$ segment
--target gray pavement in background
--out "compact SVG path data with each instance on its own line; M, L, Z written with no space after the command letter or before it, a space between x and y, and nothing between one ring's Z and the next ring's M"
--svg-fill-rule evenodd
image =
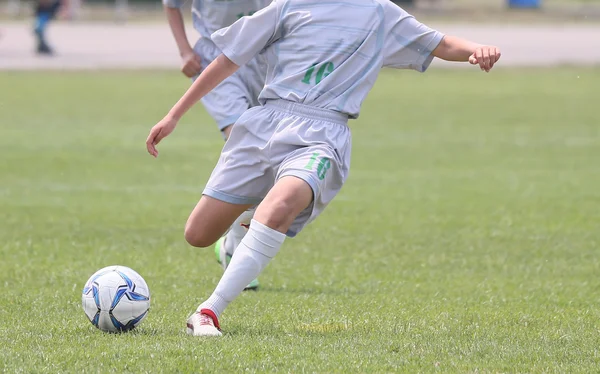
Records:
M62 69L108 69L167 68L179 69L179 59L175 44L166 23L142 24L133 23L122 25L108 23L60 23L50 26L48 36L58 54L53 57L39 57L34 54L34 41L30 25L26 24L8 24L0 25L0 70ZM448 34L453 34L489 44L495 44L501 47L503 54L501 62L505 66L550 66L563 64L576 65L600 65L600 25L513 25L499 26L443 24L431 23L432 26ZM443 67L457 66L462 64L435 61L435 65ZM190 39L195 40L197 34L192 30L188 30Z

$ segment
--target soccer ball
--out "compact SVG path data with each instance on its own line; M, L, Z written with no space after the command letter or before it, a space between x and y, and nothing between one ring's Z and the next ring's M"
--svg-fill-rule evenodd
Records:
M93 325L103 331L112 333L129 331L141 323L148 313L150 304L150 294L148 286L142 277L136 271L124 266L110 266L99 270L91 276L84 286L82 294L82 304L85 314Z

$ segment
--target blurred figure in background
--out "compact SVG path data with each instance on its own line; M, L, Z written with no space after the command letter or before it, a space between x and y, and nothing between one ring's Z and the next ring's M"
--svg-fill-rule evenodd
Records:
M49 55L53 55L53 50L46 41L46 30L48 25L56 16L60 8L64 6L66 8L68 5L67 0L37 0L34 2L35 6L35 23L34 30L37 41L36 51L38 54Z

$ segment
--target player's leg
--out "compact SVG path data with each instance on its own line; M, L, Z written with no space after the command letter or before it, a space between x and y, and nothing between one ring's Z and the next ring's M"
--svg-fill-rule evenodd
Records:
M304 180L294 176L285 176L280 178L263 201L257 208L254 216L253 223L257 222L263 225L267 228L283 234L287 233L290 227L300 213L309 207L313 199L313 188Z
M201 247L206 247L215 243L218 238L222 236L239 216L245 211L259 203L267 193L272 184L273 175L267 170L268 166L265 162L265 156L261 155L258 150L264 145L246 127L246 123L241 123L238 129L234 130L224 148L204 190L203 195L190 215L186 224L185 233L185 238L192 246Z
M236 248L239 244L246 233L254 212L253 206L241 214L234 222L229 229L226 234L221 237L215 244L215 253L217 261L225 270L227 267ZM233 125L232 123L220 129L225 141L229 138ZM249 283L246 289L257 289L260 283L256 279Z
M217 261L223 267L224 271L227 268L236 249L247 232L251 220L254 214L254 205L240 214L224 235L223 235L216 241L214 249ZM245 287L246 290L257 290L260 285L258 279L253 279ZM229 138L233 125L233 124L221 128L222 134L226 141Z
M244 107L254 107L259 105L258 97L264 86L265 80L265 74L267 67L266 60L261 58L255 58L243 66L230 78L232 82L231 89L242 94L241 96L229 95L231 97L237 97L237 104L233 104L240 109ZM216 243L215 250L217 260L225 269L229 261L235 250L247 232L249 225L254 213L254 209L250 209L242 214L234 223L226 235ZM225 139L229 138L229 134L233 126L227 126L221 130L224 135ZM245 289L256 289L258 286L258 280L254 279ZM237 110L232 107L234 113Z
M234 222L229 229L227 233L217 240L214 250L215 252L217 262L222 266L224 270L227 268L236 249L239 244L248 231L250 223L254 214L254 206L241 214ZM258 289L259 285L258 279L254 279L246 286L245 290L254 290Z
M34 29L37 40L37 53L51 55L53 52L48 44L46 38L46 30L49 23L55 16L60 7L60 0L38 0L36 4L35 13L35 24Z
M253 204L235 204L215 199L209 196L202 196L200 200L190 215L185 227L185 238L188 243L195 247L207 247L213 245L228 229L232 224L244 211L253 206Z
M258 103L256 99L252 99L253 95L258 96L258 90L249 88L247 76L253 75L254 71L247 66L243 66L238 72L228 78L202 99L202 103L207 111L215 120L225 140L229 138L234 123L247 109ZM224 236L217 241L214 248L217 260L225 270L228 265L232 255L247 231L247 227L253 215L253 208L238 217L238 218ZM214 55L216 57L220 52L212 42L202 39L195 45L195 51L205 59ZM257 289L260 283L255 279L247 285L246 289ZM203 65L208 63L208 59L203 61ZM248 65L254 66L251 61Z
M186 240L190 245L198 247L207 247L213 244L218 238L222 236L236 218L251 205L235 204L230 203L213 198L209 196L202 196L200 200L190 215L186 224L185 231L185 236ZM214 320L207 317L206 313L203 314L193 313L187 321L188 329L188 333L198 332L205 336L214 335L220 335L218 328L218 319L214 316Z
M247 233L236 250L231 262L212 295L197 308L195 320L214 321L213 325L200 326L200 322L190 324L188 333L199 336L208 335L220 335L218 320L225 307L243 291L246 282L258 276L274 256L278 253L286 235L293 236L318 215L340 190L347 176L350 158L350 133L345 126L338 131L329 131L332 138L337 140L330 146L324 145L301 147L287 154L279 165L279 172L275 185L259 205ZM310 139L311 126L307 126L305 133L296 128L299 138ZM322 131L315 127L315 133L320 134L327 133L326 129Z
M264 140L269 138L268 134L260 134L260 131L272 132L275 126L270 127L268 123L256 130L248 128L249 124L263 123L259 113L249 111L244 114L235 125L224 147L219 160L203 192L203 197L187 223L186 238L195 245L207 246L226 230L232 222L248 208L256 205L262 201L272 186L275 178L268 161L268 157L261 151L266 145ZM198 312L193 313L188 319L187 324L188 328L187 333L195 335L220 335L218 328L218 320L216 315L208 316L211 312L202 313ZM254 278L244 280L245 284L241 286L242 291ZM218 223L207 222L213 219L215 214L219 214ZM222 209L226 209L226 213L218 213ZM232 277L236 277L235 270ZM226 272L230 270L227 266Z
M286 233L296 217L310 205L313 197L313 191L310 185L303 180L293 176L287 176L280 179L269 192L263 202L259 204L254 218L251 222L248 232L242 239L215 290L209 298L199 306L196 313L192 314L187 323L188 334L199 336L217 336L221 335L218 319L225 307L243 291L247 284L257 277L271 260L278 252L285 239Z

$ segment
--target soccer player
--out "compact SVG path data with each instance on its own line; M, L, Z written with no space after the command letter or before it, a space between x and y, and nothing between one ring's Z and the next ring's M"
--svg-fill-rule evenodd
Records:
M194 0L192 4L193 26L201 36L192 49L187 37L181 10L185 0L163 0L166 15L182 59L182 73L188 77L195 79L204 67L208 66L221 52L217 46L210 39L211 34L220 29L230 25L242 17L251 15L270 4L270 0ZM246 110L258 104L258 96L264 85L266 66L264 59L256 58L247 63L201 99L204 106L209 114L216 120L218 128L226 140L229 135L233 124ZM215 250L218 262L226 269L233 253L247 231L247 228L254 213L253 209L249 209L238 217L225 236L221 237L216 243ZM256 289L259 285L258 280L254 279L247 285L246 289Z
M185 236L190 244L200 247L210 246L242 211L255 204L259 204L248 232L242 240L214 292L187 320L187 333L197 336L221 335L219 317L228 304L240 294L247 283L258 275L278 252L286 236L294 236L308 223L316 218L339 191L347 178L350 164L351 134L347 121L358 117L362 103L373 86L382 67L425 71L435 56L444 60L470 62L488 73L500 57L499 49L443 34L420 23L398 6L387 0L343 0L332 2L297 0L275 0L268 7L213 34L211 39L223 52L202 74L162 120L151 129L146 145L149 153L157 157L156 145L173 131L181 117L203 96L259 53L265 54L269 61L265 86L259 97L260 105L245 112L236 123L198 203L186 223Z

